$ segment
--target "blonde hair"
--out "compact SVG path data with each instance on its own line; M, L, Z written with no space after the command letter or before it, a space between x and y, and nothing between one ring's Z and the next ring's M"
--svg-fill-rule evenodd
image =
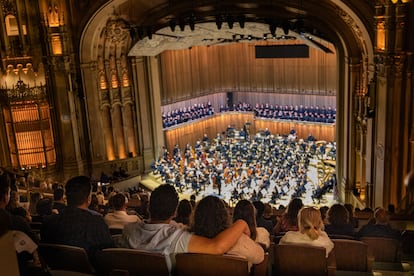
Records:
M322 220L320 211L318 209L311 207L304 207L299 211L298 216L298 221L299 231L309 236L312 240L316 240L319 236L320 235L320 231L323 230L323 222Z

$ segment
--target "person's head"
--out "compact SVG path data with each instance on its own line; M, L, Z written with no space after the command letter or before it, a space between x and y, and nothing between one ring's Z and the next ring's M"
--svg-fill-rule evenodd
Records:
M192 230L196 235L203 236L208 238L212 238L224 230L229 227L230 223L229 215L225 205L223 201L219 198L214 196L207 196L198 202L194 212L194 216Z
M233 222L237 221L239 219L245 220L248 225L251 233L251 238L255 241L257 233L256 226L256 212L255 208L251 202L247 200L240 200L236 205L233 211Z
M47 216L52 214L53 201L49 198L43 198L38 201L36 207L36 211L39 216Z
M289 203L286 210L286 215L289 219L296 220L298 215L299 209L300 211L303 206L303 203L301 199L299 198L293 198Z
M90 202L91 198L91 192L92 186L88 177L84 176L77 176L72 178L67 182L65 187L66 191L67 205L70 207L79 207L84 205L88 206Z
M174 217L177 207L179 199L176 191L173 185L165 184L156 188L151 194L149 201L149 209L150 217L151 221L166 221Z
M10 179L7 173L3 172L1 175L1 169L0 172L0 209L4 209L9 202L10 198L10 190L11 192L10 183Z
M192 206L189 200L184 199L179 202L177 210L177 214L175 220L180 223L187 225L189 224L191 213L192 215Z
M118 211L127 209L126 208L126 198L124 194L120 193L117 194L110 198L110 200L113 208Z
M344 205L344 206L347 210L349 214L349 216L350 218L354 216L354 206L352 204L348 203L347 203L345 204Z
M263 202L259 201L254 201L253 204L256 209L256 216L258 217L262 217L265 209L265 206Z
M311 207L304 207L299 211L298 216L298 222L299 230L300 232L305 234L311 238L312 240L316 240L319 236L320 235L320 231L323 230L324 225L322 220L320 211L318 209Z
M38 214L36 209L37 207L38 202L42 199L42 194L39 192L34 192L30 194L30 196L29 211L31 215L36 215Z
M19 193L17 191L11 190L10 194L9 201L6 207L6 210L10 211L20 206L19 201Z
M63 200L64 192L63 188L59 187L58 187L54 189L53 195L54 201L61 201Z
M387 211L383 208L377 208L375 211L374 216L376 224L382 224L384 225L389 223L389 216Z
M349 214L347 210L343 205L339 204L333 204L329 209L327 215L327 222L328 220L329 224L336 225L341 225L349 223Z

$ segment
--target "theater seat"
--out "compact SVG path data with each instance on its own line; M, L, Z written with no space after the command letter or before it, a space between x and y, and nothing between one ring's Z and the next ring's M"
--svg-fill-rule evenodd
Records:
M0 264L2 276L3 275L17 276L20 275L19 270L17 257L13 238L13 233L10 231L5 234L3 234L0 238Z
M91 264L88 258L86 251L80 247L57 244L40 243L38 248L39 254L42 259L45 263L51 270L68 271L84 273L89 274L94 274L94 269Z
M372 255L368 253L368 245L360 241L353 240L347 239L331 239L334 243L334 251L336 262L336 269L343 271L350 271L371 272L374 259Z
M371 252L375 259L375 262L401 262L401 257L400 242L395 239L379 237L361 237L361 241L368 245L368 250Z
M118 248L108 248L96 253L96 267L100 275L127 275L131 276L136 275L158 275L162 276L164 275L168 276L169 272L164 255L160 254L137 250L136 249Z
M194 276L192 275L203 276L224 275L231 276L245 276L249 275L248 267L248 263L246 259L239 257L227 255L215 255L192 253L180 253L176 255L176 270L177 276Z
M335 258L334 254L332 252L327 259L326 256L326 249L322 247L317 247L308 245L292 244L277 244L274 248L274 268L273 275L334 275L336 269Z

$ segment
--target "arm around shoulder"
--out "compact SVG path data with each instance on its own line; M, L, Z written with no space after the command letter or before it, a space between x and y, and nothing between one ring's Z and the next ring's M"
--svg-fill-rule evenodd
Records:
M199 253L216 254L218 255L223 254L230 250L235 244L243 233L249 233L249 229L247 223L242 220L238 220L231 226L217 235L217 236L211 239L200 236L194 235L191 236L188 246L188 252L193 253Z

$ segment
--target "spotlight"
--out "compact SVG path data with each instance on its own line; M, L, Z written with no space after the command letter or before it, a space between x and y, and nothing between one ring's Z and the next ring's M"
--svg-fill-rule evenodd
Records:
M245 26L245 17L246 16L242 15L240 16L239 16L238 20L240 28L242 28L242 30Z
M147 27L146 32L147 30L147 35L150 40L152 39L152 28L151 27Z
M250 35L248 35L248 40L252 40L252 36Z
M228 16L227 18L227 22L229 29L232 29L234 24L234 20L232 16Z
M180 19L179 22L179 26L181 31L184 31L185 27L185 23L184 19Z
M285 35L288 35L290 27L289 24L290 26L289 22L285 21L282 23L282 28Z
M220 30L222 26L223 21L220 15L216 17L216 21L217 29Z
M192 14L189 19L189 24L191 31L194 31L195 29L195 16Z
M270 23L269 25L269 29L272 36L275 36L276 28L276 24L274 23Z
M173 18L171 21L170 19L169 25L172 32L176 31L175 30L176 24L176 22Z

